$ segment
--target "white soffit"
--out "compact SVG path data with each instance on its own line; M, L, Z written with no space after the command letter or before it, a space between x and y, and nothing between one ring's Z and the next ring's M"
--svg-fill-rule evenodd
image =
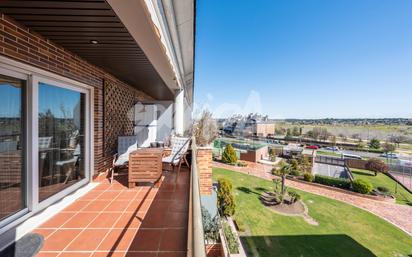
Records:
M144 0L107 0L113 10L132 36L154 67L164 81L167 86L173 91L179 89L180 87L176 80L175 71L173 67L169 56L167 52L167 49L162 41L162 37L160 29L153 21L153 16L150 11Z

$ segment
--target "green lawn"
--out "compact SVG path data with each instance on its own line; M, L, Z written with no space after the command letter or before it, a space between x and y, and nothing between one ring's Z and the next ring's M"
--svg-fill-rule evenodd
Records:
M232 182L234 190L236 205L236 213L234 218L244 224L246 231L240 236L249 256L267 257L271 256L282 257L301 257L327 257L398 256L412 256L412 238L405 233L389 223L370 213L347 204L323 197L299 191L303 200L308 207L310 216L319 222L318 226L309 225L300 217L290 217L276 214L262 205L258 198L261 192L267 190L273 190L273 182L223 169L213 169L213 179L226 178Z
M336 152L328 151L320 151L322 150L315 152L318 154L316 155L332 156L336 157L340 157L343 155L341 154Z
M411 194L405 189L402 186L398 185L397 188L397 192L395 193L396 186L396 182L391 178L388 176L379 172L377 176L374 176L374 173L370 171L358 169L351 169L352 172L356 180L357 179L362 179L370 182L375 188L379 186L382 186L387 187L396 198L396 202L401 204L405 204L412 205L412 194Z

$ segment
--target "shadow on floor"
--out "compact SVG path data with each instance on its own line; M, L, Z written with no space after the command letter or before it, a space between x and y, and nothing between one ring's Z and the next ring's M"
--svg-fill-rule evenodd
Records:
M368 257L372 257L376 256L371 251L360 244L352 238L344 234L333 234L331 235L316 235L264 236L242 236L241 239L243 245L248 256L252 256L267 257L271 256L284 257L310 257L314 256L319 257Z

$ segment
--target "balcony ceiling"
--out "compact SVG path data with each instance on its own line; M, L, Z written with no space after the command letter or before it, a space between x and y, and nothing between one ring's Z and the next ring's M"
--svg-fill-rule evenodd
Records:
M116 15L108 3L104 0L84 0L80 1L70 0L59 1L21 0L2 0L0 4L0 11L38 33L98 66L104 69L118 78L153 97L160 100L169 100L173 98L173 93L164 82L139 46ZM93 40L97 40L98 44L91 44Z

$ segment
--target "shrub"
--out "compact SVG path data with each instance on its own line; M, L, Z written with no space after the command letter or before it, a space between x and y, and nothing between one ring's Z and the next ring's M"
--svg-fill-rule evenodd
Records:
M229 164L233 164L237 162L237 156L235 151L231 144L227 144L222 154L222 162Z
M290 163L291 169L294 170L298 170L299 168L299 164L297 160L293 159L290 161Z
M366 169L374 172L376 177L378 171L384 173L388 171L389 169L388 165L383 161L379 159L375 158L370 158L365 165L365 167Z
M319 175L315 175L314 182L317 183L325 185L332 186L345 189L350 189L351 185L350 180L346 179L339 178L335 178L326 176Z
M202 206L201 210L202 214L202 220L204 232L205 240L208 242L217 242L219 239L219 233L220 225L219 220L217 215L213 218L212 219L211 215L206 208Z
M314 178L314 176L310 173L305 173L304 176L304 180L309 182L313 182Z
M373 188L372 184L370 182L360 179L355 179L353 182L353 187L354 191L363 194L367 194L371 192Z
M372 138L374 139L371 139L369 143L369 147L372 149L379 149L381 148L380 141L376 138Z
M385 193L389 193L390 191L390 189L386 187L382 186L378 186L377 189L379 192Z
M228 245L229 251L232 254L238 254L239 252L239 244L237 239L232 230L230 226L227 222L223 222L223 231Z
M242 167L247 167L247 163L245 162L237 162L237 166Z
M219 211L223 216L232 216L235 212L235 205L234 198L232 192L232 185L230 181L226 179L221 179L217 182L219 182L219 186L217 194L217 198Z
M296 176L300 176L302 174L297 170L291 170L290 173L290 175Z
M290 198L290 203L294 203L300 200L301 199L301 195L298 193L294 191L290 191L289 193L288 191L288 194Z

